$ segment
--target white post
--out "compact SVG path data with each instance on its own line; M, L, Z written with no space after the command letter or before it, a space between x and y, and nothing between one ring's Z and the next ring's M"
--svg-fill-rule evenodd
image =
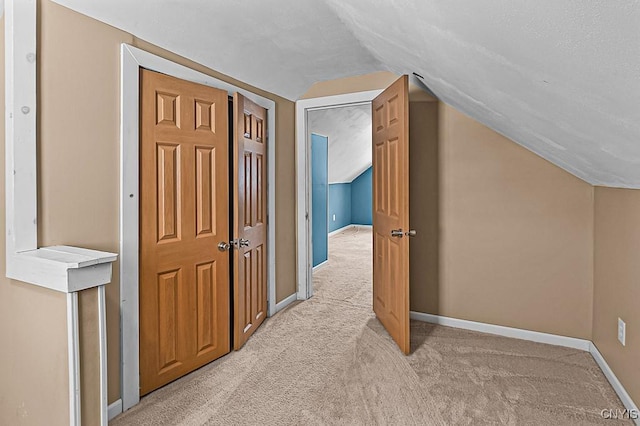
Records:
M75 426L80 425L81 421L80 387L79 342L78 305L78 292L67 293L67 319L68 341L69 388L69 397L70 425Z
M106 318L106 306L105 285L98 286L98 305L100 358L100 388L101 426L108 426L108 398L107 393L108 389L107 374L107 341Z

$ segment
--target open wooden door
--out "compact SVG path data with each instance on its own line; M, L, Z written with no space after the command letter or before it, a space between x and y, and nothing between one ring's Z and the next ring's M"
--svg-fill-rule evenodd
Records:
M140 395L145 394L200 367L230 351L230 323L229 254L218 249L218 244L229 241L228 94L224 91L150 71L141 70L140 204Z
M372 101L373 164L373 307L377 317L404 353L408 354L410 350L409 311L409 225L409 119L408 78L405 74Z
M267 314L267 224L266 183L267 145L266 110L236 92L234 96L234 123L235 127L234 150L234 219L234 349L239 349L263 322Z

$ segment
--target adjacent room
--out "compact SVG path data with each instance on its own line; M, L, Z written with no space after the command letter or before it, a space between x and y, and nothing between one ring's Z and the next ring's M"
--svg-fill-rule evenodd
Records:
M605 2L547 1L530 2L318 0L284 1L162 0L0 0L0 93L3 194L0 305L0 425L382 424L386 425L531 424L640 424L640 261L640 1Z
M308 130L311 147L312 205L312 213L311 217L312 229L313 272L319 271L322 267L331 267L330 253L340 239L338 235L347 232L368 234L371 238L372 217L372 179L371 104L359 105L312 110L308 114ZM372 244L372 240L365 238L363 250Z

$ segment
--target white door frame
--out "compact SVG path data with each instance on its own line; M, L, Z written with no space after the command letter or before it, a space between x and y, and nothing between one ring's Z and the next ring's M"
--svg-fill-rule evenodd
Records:
M297 266L297 300L305 300L313 296L312 275L312 234L310 216L311 212L310 139L310 133L308 127L308 112L314 110L369 104L384 90L374 90L300 100L296 102L296 231L297 235L296 244Z
M137 404L140 398L139 385L139 227L139 71L141 67L190 81L226 90L230 95L237 92L268 110L268 131L267 222L268 270L267 292L268 296L268 316L274 315L276 306L275 279L275 151L276 144L275 123L276 112L275 102L228 83L126 44L121 44L121 165L120 184L121 188L120 219L120 253L121 257L120 270L121 348L121 394L123 411Z

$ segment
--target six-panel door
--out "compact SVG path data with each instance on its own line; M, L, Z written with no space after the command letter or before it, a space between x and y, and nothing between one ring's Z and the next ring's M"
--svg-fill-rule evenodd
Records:
M229 253L217 250L217 243L229 241L228 94L224 91L149 71L141 70L140 209L140 371L141 396L229 352L230 341Z
M404 353L408 354L410 350L409 315L409 238L405 233L409 228L409 184L408 77L403 75L372 102L373 163L373 305L375 314Z
M238 93L234 94L234 121L235 125L234 148L234 175L236 180L234 201L234 235L241 243L234 254L234 348L238 350L263 322L267 314L267 222L266 183L267 143L266 110Z

